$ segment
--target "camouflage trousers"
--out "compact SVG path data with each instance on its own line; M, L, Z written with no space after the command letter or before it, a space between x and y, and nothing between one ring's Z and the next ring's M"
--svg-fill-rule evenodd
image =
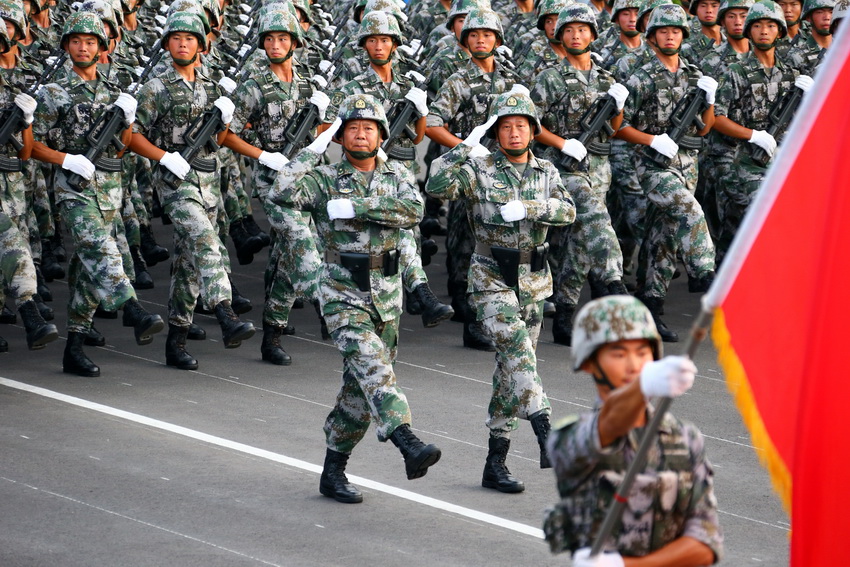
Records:
M419 245L419 231L417 226L411 229L402 229L399 246L400 264L402 271L402 282L405 289L410 292L421 284L429 282L423 267Z
M447 218L447 233L446 244L448 255L448 286L450 295L464 292L468 286L468 274L472 256L475 246L475 239L467 214L467 203L465 198L450 202Z
M718 256L721 260L725 256L750 205L755 198L767 169L757 164L751 159L747 145L741 144L738 149L726 173L727 182L722 184L719 199L723 207L723 222L718 247Z
M316 300L318 295L318 281L322 261L320 257L316 239L311 228L310 214L275 205L259 197L273 230L271 236L272 240L265 275L265 304L262 321L277 326L286 326L292 306L296 298L300 296L310 301Z
M215 225L218 207L205 208L200 202L185 199L170 202L165 205L165 213L173 220L174 232L174 253L168 309L169 323L183 327L191 324L196 303L199 293L204 306L211 309L221 301L231 300L231 289L223 258L227 255L227 251L216 230Z
M63 221L70 231L74 245L74 251L69 262L68 277L70 296L68 306L68 321L67 328L69 332L86 332L91 327L92 319L99 304L109 311L115 311L128 300L137 297L124 267L124 263L117 239L117 229L121 223L118 210L101 211L93 200L84 201L74 199L60 202L60 211Z
M399 425L411 423L411 413L406 397L397 384L393 368L397 351L399 319L383 322L374 307L370 305L362 309L352 309L346 312L347 324L332 331L331 335L343 358L343 383L337 395L336 403L328 416L324 425L327 447L348 455L365 435L371 422L375 422L378 441L385 442Z
M125 274L130 278L131 282L135 282L135 269L134 264L129 247L130 245L127 237L126 226L123 216L124 212L122 208L121 216L115 215L114 221L115 225L115 237L116 243L121 254L122 263Z
M693 194L696 186L697 176L696 151L680 151L670 167L662 169L648 158L641 158L637 164L638 177L650 203L647 219L648 232L639 253L638 277L639 293L647 297L665 297L676 266L677 255L681 254L689 278L698 278L715 269L715 252L702 209Z
M246 192L243 182L243 178L238 157L235 153L228 149L221 149L219 156L222 167L220 171L224 207L229 221L239 220L252 213L250 198Z
M555 302L562 304L577 305L580 293L589 273L594 272L594 280L604 284L623 279L623 256L608 211L606 197L611 182L611 171L606 158L602 156L588 155L589 172L561 173L562 182L576 205L576 221L563 231L563 239L559 251L563 258L555 284Z
M520 307L515 293L501 294L473 293L470 298L473 309L480 312L479 303L502 302L497 315L485 318L481 322L484 332L496 344L495 368L492 380L492 391L486 423L492 437L509 437L511 432L517 429L519 418L525 419L542 410L550 414L550 405L537 370L536 348L542 324L543 301Z
M31 228L30 232L41 239L48 239L53 237L55 233L55 222L54 207L51 201L45 176L45 171L52 172L50 165L31 161L24 162L24 176L28 179L27 192L27 201L32 213Z
M611 152L609 159L612 180L608 196L609 210L611 214L613 227L620 243L625 265L629 265L635 251L639 249L645 236L648 201L639 181L635 165L636 157L633 145L622 140L615 139L611 140Z
M31 299L36 292L36 274L29 246L21 231L12 219L0 209L0 273L9 292L18 304ZM0 294L5 296L5 292Z

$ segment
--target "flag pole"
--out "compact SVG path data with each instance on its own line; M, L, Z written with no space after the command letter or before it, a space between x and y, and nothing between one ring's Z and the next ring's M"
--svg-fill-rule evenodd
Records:
M590 558L595 557L602 551L603 545L620 520L632 485L636 477L644 468L647 455L650 447L655 441L657 432L665 413L669 410L672 399L667 397L659 398L650 422L646 427L633 461L627 471L625 476L621 482L591 549ZM689 358L693 358L700 345L707 336L713 311L704 301L703 306L691 328L685 344L685 355Z

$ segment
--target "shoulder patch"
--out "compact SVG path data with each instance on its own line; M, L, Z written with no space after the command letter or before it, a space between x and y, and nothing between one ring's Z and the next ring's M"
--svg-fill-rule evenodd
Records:
M340 91L335 91L333 95L331 100L331 104L338 107L342 102L344 99L344 94Z

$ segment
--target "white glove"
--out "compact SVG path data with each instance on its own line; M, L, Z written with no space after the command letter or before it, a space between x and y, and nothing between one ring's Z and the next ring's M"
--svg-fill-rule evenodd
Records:
M427 93L421 89L416 87L412 87L405 96L406 99L414 103L417 111L423 117L428 115L429 111L427 103Z
M238 19L246 26L250 28L253 22L251 18L246 14L238 14Z
M47 67L51 67L55 62L57 58L56 56L50 56L46 58L45 62L45 66Z
M141 77L144 72L145 68L141 66L138 66L134 68L134 73L137 75L135 76Z
M581 142L573 138L567 138L561 148L561 152L579 161L583 160L587 154L587 149Z
M164 27L165 26L167 22L167 18L163 15L159 15L155 16L155 20L159 25Z
M396 48L401 52L404 53L407 57L412 58L414 57L416 53L414 49L411 47L407 45L400 45Z
M814 81L810 76L804 75L799 75L795 80L795 86L799 88L805 92L808 92L813 85Z
M777 143L774 137L766 131L760 130L754 130L749 141L765 150L770 157L773 157L777 147Z
M218 84L228 95L233 93L237 87L237 83L233 79L229 77L223 77L219 80Z
M404 74L405 77L417 83L421 83L425 82L426 78L421 74L414 70L411 70Z
M591 560L589 559L591 548L587 547L578 549L574 554L572 558L572 562L573 567L624 567L624 561L621 555L615 552L601 553Z
M511 59L513 55L513 51L508 47L504 45L501 45L496 48L496 52L500 54L509 59Z
M706 100L709 105L713 105L715 102L715 98L718 82L711 77L704 75L697 80L697 87L705 91L706 93Z
M178 152L166 152L164 156L160 159L160 163L179 178L183 180L187 176L191 169L190 165Z
M328 35L332 37L335 33L337 28L333 25L329 25L325 28L328 34Z
M342 124L341 118L337 117L336 119L329 128L317 136L314 141L307 146L307 149L318 154L324 154L334 135L338 131Z
M238 7L241 12L246 14L250 12L252 8L251 6L245 3L241 3Z
M330 103L330 99L326 94L318 90L313 92L312 96L307 100L311 103L316 106L319 111L320 120L324 121L326 111Z
M418 39L414 39L410 42L409 47L413 50L414 54L420 50L422 44L421 40L417 38Z
M160 7L159 12L164 15L168 13L169 9L169 5L167 4L165 4Z
M478 145L473 146L468 155L469 158L479 158L488 156L491 152L484 146L480 144L476 144Z
M482 138L493 124L498 120L498 116L492 115L485 123L474 128L467 137L461 142L465 145L472 147L479 145Z
M77 174L88 180L92 178L95 172L95 166L90 160L83 155L79 154L66 154L62 164L62 168Z
M326 40L322 40L321 45L326 48L325 49L327 53L332 54L336 49L336 44L332 42L328 39L324 39Z
M349 219L354 218L355 214L353 204L350 199L346 199L332 199L327 202L327 210L330 220L341 219Z
M33 97L25 93L20 93L15 96L14 101L17 106L23 111L23 117L26 124L29 125L34 121L34 113L37 107L37 102Z
M693 362L688 358L681 356L667 356L658 361L647 362L640 373L640 388L645 398L658 397L667 397L672 398L680 396L686 392L692 387L697 369Z
M245 44L243 44L240 48L238 52L238 57L243 58L248 51L250 51L252 46ZM250 31L247 27L243 26L236 26L238 32L238 28L243 27L247 30L249 30L245 32L247 33Z
M229 124L232 121L235 109L235 105L229 98L222 96L214 101L214 106L220 110L222 115L222 120L225 124Z
M132 124L135 120L135 115L137 107L137 101L132 95L125 93L120 93L114 104L123 111L125 119L128 124Z
M512 200L500 207L500 212L503 219L507 222L519 221L526 218L527 214L525 205L519 200Z
M324 75L332 75L334 70L335 70L335 66L330 63L332 62L325 60L319 61L319 68L320 72Z
M310 80L319 87L320 90L324 90L327 89L328 83L326 79L320 75L314 75Z
M616 100L617 110L621 112L624 108L625 102L629 96L629 92L627 88L623 85L619 83L614 83L606 93Z
M678 145L670 138L668 134L664 133L664 134L654 136L652 141L650 147L654 149L663 155L669 158L673 158L678 152Z
M278 152L272 152L262 151L258 159L261 164L278 172L282 170L289 161L284 155Z
M153 29L157 37L162 37L164 34L164 28L159 26L154 26Z
M531 94L528 88L521 84L518 83L513 85L511 89L507 94L522 94L528 96Z

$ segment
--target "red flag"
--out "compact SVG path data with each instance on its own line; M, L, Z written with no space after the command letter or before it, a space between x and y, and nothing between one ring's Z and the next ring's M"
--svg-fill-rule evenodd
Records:
M844 333L850 326L850 30L844 30L834 40L811 91L807 93L780 150L704 303L715 312L713 335L729 388L791 519L791 566L798 567L850 565L850 547L847 543L850 514L850 340Z

